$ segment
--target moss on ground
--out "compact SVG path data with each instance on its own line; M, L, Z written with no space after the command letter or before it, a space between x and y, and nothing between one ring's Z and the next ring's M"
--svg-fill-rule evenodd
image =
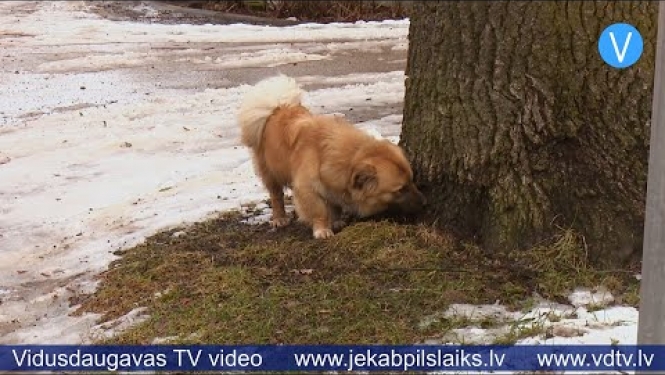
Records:
M295 223L279 230L272 230L268 224L247 225L240 213L231 213L187 227L165 231L149 238L142 245L120 252L121 257L102 275L98 291L84 299L80 310L102 313L105 321L119 317L137 307L148 307L149 319L113 338L112 343L149 344L155 337L178 337L172 343L213 343L236 344L277 343L299 344L348 343L409 344L440 337L450 330L464 325L463 319L448 319L446 324L421 325L422 319L445 310L452 303L502 303L516 309L524 308L535 292L548 299L564 302L572 288L604 285L623 301L636 303L637 282L631 273L599 270L587 263L582 241L569 230L550 243L527 251L489 254L474 246L457 242L452 236L424 225L397 223L389 220L356 222L328 241L312 240L309 229Z

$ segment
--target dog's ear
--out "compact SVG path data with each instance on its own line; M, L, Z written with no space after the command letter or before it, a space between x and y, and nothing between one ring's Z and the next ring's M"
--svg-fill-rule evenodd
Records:
M376 188L378 184L377 172L376 167L368 163L364 163L355 169L351 181L353 189L370 191Z

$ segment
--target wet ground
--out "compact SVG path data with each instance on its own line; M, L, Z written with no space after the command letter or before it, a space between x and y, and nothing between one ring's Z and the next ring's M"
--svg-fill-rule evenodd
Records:
M113 91L117 91L122 95L127 94L113 86L118 70L132 80L136 88L132 90L150 96L155 90L170 90L199 91L208 88L224 88L246 83L252 84L277 72L297 77L308 76L341 76L349 74L376 73L404 70L406 62L406 45L400 45L396 48L394 41L373 41L367 44L361 41L341 39L328 41L328 49L316 40L310 42L301 40L289 43L234 42L158 41L135 42L129 39L121 43L97 43L93 40L72 44L66 48L56 45L44 45L20 48L20 40L32 35L4 35L0 37L15 37L12 53L5 53L0 58L0 72L16 74L42 72L62 72L108 76L97 80L107 82L108 91L98 93L108 98L105 102L99 101L93 104L102 104L121 99ZM109 20L120 22L137 22L170 25L184 23L199 25L235 24L247 18L254 24L277 24L294 22L274 20L176 6L162 2L120 1L88 1L81 4L81 8ZM298 51L305 53L325 53L326 59L307 61L297 61L271 66L259 63L247 66L240 63L235 67L221 69L212 62L219 59L230 60L235 56L251 54L262 50L289 47L283 52ZM73 64L52 69L43 66L49 62L85 60L93 50L101 48L143 60L128 59L97 64ZM354 122L390 114L401 114L401 108L387 108L379 113L348 112ZM33 2L12 6L14 15L29 14L35 10ZM14 88L23 93L35 89L34 82L18 79ZM314 89L335 85L313 82L309 88ZM19 115L27 116L31 114L30 106L26 104ZM94 98L96 93L81 90L82 95ZM59 106L66 109L75 103L69 103ZM48 87L54 87L59 83L52 80Z

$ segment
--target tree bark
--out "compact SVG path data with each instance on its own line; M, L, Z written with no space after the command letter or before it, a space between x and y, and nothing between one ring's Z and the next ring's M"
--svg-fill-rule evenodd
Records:
M480 2L446 2L416 2L411 17L403 129L400 141L412 161L417 181L423 185L432 205L432 214L439 224L456 230L463 236L476 238L488 250L526 248L551 236L563 228L572 228L582 235L593 259L614 262L622 260L641 248L644 215L656 28L657 2L540 1ZM644 41L644 53L636 64L626 69L615 69L604 63L598 52L597 41L603 29L615 22L629 22L640 31Z

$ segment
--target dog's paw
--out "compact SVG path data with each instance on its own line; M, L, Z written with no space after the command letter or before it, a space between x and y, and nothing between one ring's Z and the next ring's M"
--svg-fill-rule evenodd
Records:
M347 226L349 224L344 220L335 220L332 225L333 231L335 231L336 232L341 230Z
M314 229L313 234L315 239L325 239L334 236L334 234L332 230L328 228L324 228L326 229Z
M290 219L288 217L284 217L282 218L272 218L270 222L271 227L276 228L284 227L290 223Z

